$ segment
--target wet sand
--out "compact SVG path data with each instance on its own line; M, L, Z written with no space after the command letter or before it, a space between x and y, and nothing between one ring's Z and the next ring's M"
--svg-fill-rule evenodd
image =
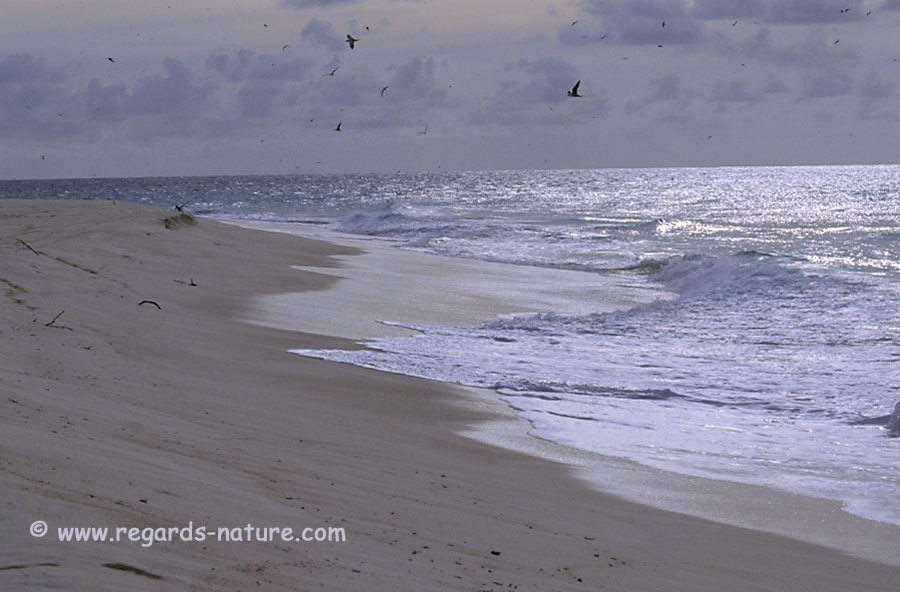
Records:
M299 357L287 352L293 348L352 347L366 316L374 323L399 294L408 295L394 306L427 314L429 307L410 289L353 312L357 324L346 325L351 266L366 262L372 281L392 275L373 272L363 247L236 227L207 219L164 224L173 213L120 202L4 201L0 201L0 287L3 291L0 418L1 587L76 590L601 590L894 590L900 567L756 529L745 528L628 501L627 487L610 496L574 476L569 451L542 442L532 454L488 444L484 429L521 442L522 426L502 407L466 389ZM159 534L173 528L224 527L235 536L252 527L343 528L344 542L175 540L171 541L60 542L58 526L127 527ZM461 317L503 313L509 302L474 299L458 311ZM801 499L794 513L816 521L830 519ZM46 521L50 531L41 538L28 531L37 520ZM280 302L282 295L316 293L315 300ZM604 466L585 462L595 482ZM286 313L291 323L272 321L272 315ZM885 532L872 522L873 541ZM877 545L863 555L881 558Z

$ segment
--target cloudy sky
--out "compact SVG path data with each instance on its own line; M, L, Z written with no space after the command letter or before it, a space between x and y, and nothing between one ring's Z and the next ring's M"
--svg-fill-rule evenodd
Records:
M486 169L802 164L900 163L900 0L136 0L0 0L0 178L14 178ZM578 79L581 98L566 96ZM345 41L348 34L358 39L353 50Z

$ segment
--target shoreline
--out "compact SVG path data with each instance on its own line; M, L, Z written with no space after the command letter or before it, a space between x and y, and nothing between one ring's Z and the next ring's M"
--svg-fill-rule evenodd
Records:
M247 230L204 218L195 226L167 229L161 222L172 213L122 202L0 201L4 258L0 268L5 300L2 378L3 497L8 511L0 519L7 550L0 574L4 587L112 590L137 586L144 590L323 587L342 589L565 589L806 590L858 588L892 590L900 569L787 538L648 507L592 490L564 464L477 441L468 432L497 418L497 405L448 385L289 355L291 347L355 347L344 335L311 330L342 314L340 299L303 308L299 326L276 328L243 322L258 313L256 297L295 293L335 296L348 281L348 262L364 257L362 250L333 242ZM304 545L252 543L69 544L28 536L28 525L39 517L51 524L159 527L189 523L341 525L347 529L347 542Z
M573 314L625 308L666 294L648 288L621 284L613 279L586 272L534 268L475 260L459 260L427 253L399 250L381 241L333 232L300 224L228 220L236 226L323 240L365 252L342 258L346 265L336 273L342 279L327 292L276 295L253 299L258 313L250 321L266 326L282 326L304 308L321 304L326 298L344 310L365 311L365 315L340 323L336 328L342 337L361 343L377 337L412 333L389 325L373 324L370 294L388 292L393 302L398 296L390 291L400 274L412 271L419 280L407 302L428 302L428 311L411 306L398 310L375 306L377 313L395 315L382 320L410 323L474 325L500 316L546 312ZM531 425L493 390L445 383L462 391L468 399L494 417L459 433L468 438L569 466L572 474L600 492L661 509L731 525L787 536L900 566L900 557L886 541L900 539L900 525L860 516L845 509L841 500L806 495L773 487L699 476L656 468L626 458L599 454L531 435ZM550 298L542 289L547 285L568 285L566 297ZM474 276L491 278L490 286L470 281ZM422 270L442 269L441 275L423 277ZM387 276L373 277L375 271Z

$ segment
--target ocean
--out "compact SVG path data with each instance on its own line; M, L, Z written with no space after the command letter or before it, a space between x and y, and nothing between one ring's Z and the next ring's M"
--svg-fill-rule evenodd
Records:
M567 314L561 311L490 319L475 327L413 326L414 336L378 338L359 351L302 351L305 355L492 390L532 424L534 436L674 472L766 486L837 500L851 513L900 525L900 210L900 166L847 166L523 171L16 181L0 181L0 197L130 200L170 209L178 203L200 216L295 223L387 241L396 248L520 265L587 271L651 289L658 297L623 311Z

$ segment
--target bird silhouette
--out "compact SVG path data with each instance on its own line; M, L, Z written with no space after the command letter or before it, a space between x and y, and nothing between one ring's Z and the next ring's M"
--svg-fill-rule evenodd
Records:
M355 45L355 43L360 40L355 38L353 38L349 33L346 38L346 41L349 45L350 49L354 49Z
M381 97L383 97L387 89L390 88L390 85L387 85L383 87L381 91Z
M579 94L578 91L580 84L580 80L578 80L572 88L572 89L568 91L568 96L571 97L580 97L583 96Z
M341 128L342 122L339 122L334 130L334 131L338 131L338 132L342 131Z

